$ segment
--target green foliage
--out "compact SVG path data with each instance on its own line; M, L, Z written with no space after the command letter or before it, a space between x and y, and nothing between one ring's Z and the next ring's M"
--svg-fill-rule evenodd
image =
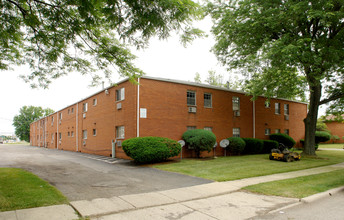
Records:
M331 132L328 128L326 124L323 120L318 120L316 126L316 130L319 131L325 131L329 133L331 133Z
M322 142L326 142L330 140L331 138L331 134L327 132L323 131L316 131L315 136L315 143L318 144Z
M271 140L263 140L263 148L261 153L271 153L271 150L274 149L278 148L279 144L277 141Z
M44 116L46 116L54 112L55 111L49 108L45 109L41 108L43 107L27 106L23 106L19 111L19 115L16 115L13 119L13 125L15 128L15 133L17 137L24 141L30 142L30 124L34 121Z
M151 163L163 161L171 157L176 156L180 153L181 147L178 142L168 138L158 137L138 137L129 139L123 141L122 145L123 149L127 156L131 157L135 161L139 163Z
M188 130L182 135L182 139L185 140L187 146L188 146L194 149L196 153L197 157L200 157L200 152L205 151L206 151L210 152L212 149L216 141L216 136L210 131L205 130L201 129L196 129L192 130Z
M340 140L339 136L335 135L334 134L331 138L333 142L334 144L335 142Z
M258 154L262 152L263 148L264 145L263 140L252 138L242 138L245 142L246 144L244 149L243 154Z
M227 148L231 153L232 154L239 154L243 152L245 148L246 144L244 140L242 138L238 137L231 137L226 139L230 140L229 141L229 146L228 144Z
M203 12L198 4L190 0L171 0L157 1L153 0L135 1L131 0L113 1L98 0L68 1L50 0L52 1L0 1L0 34L1 38L0 69L9 69L12 65L28 64L33 72L29 75L24 76L25 81L32 82L32 86L38 86L47 87L51 80L74 71L86 74L91 72L102 71L107 79L111 80L111 72L116 71L119 75L134 79L144 73L133 64L135 57L130 51L127 45L143 48L151 37L156 36L160 39L166 39L172 31L184 30L181 41L186 43L195 37L202 36L203 32L190 26L192 19L199 19L203 17ZM101 78L96 72L93 76L94 83L98 82Z
M204 81L210 85L217 86L221 87L224 86L223 81L223 76L220 74L216 74L216 72L212 70L209 70L208 73L208 78Z
M231 70L240 70L250 83L246 88L253 96L264 95L268 97L296 97L305 98L304 91L308 89L310 101L309 110L305 123L305 145L304 154L315 155L314 146L315 127L319 105L340 99L344 97L344 42L344 33L342 29L344 25L344 2L335 0L323 0L308 2L310 1L239 0L237 1L213 1L208 3L207 8L213 19L214 24L212 30L216 40L213 50L218 59ZM327 97L320 96L325 93Z
M274 140L285 145L285 147L290 148L292 148L296 143L294 139L289 136L290 135L284 134L279 133L277 134L272 134L269 136L270 140Z

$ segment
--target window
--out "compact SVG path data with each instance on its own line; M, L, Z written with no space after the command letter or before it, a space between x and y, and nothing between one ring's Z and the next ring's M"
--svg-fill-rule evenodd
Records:
M187 91L187 105L196 105L196 92L194 91Z
M281 129L275 129L275 133L278 134L276 133L281 133L280 130Z
M265 102L265 108L270 108L270 102L271 101L267 100Z
M52 132L51 137L51 142L53 145L54 139L54 134Z
M239 111L240 109L240 98L238 97L232 97L233 111Z
M71 131L71 137L74 137L74 131Z
M275 114L280 114L280 103L275 103Z
M83 130L82 133L82 135L83 139L87 139L87 130Z
M88 108L88 103L83 103L83 112L87 112Z
M70 137L70 132L68 132L68 137Z
M240 128L233 128L233 137L240 137Z
M70 114L70 109L68 109L68 114Z
M116 90L116 101L119 101L124 100L125 96L125 89L123 88Z
M62 120L62 113L63 112L59 113L59 119Z
M74 108L71 108L71 113L74 113Z
M212 106L212 94L208 93L204 93L204 107L211 108Z
M289 115L289 104L284 104L284 115Z
M61 142L62 138L62 133L59 133L59 139Z
M125 130L124 126L117 126L116 129L116 138L119 139L117 138L124 139L125 135Z
M97 104L97 99L93 99L93 106L96 106Z
M211 131L212 133L212 127L204 127L204 130Z
M97 132L96 129L93 129L93 136L96 136Z
M268 128L266 129L265 130L265 135L270 135L271 133L270 129Z
M187 130L195 130L196 128L196 126L187 126Z
M53 126L54 121L54 117L52 115L51 122L51 126Z
M284 133L288 135L289 135L289 129L284 129Z

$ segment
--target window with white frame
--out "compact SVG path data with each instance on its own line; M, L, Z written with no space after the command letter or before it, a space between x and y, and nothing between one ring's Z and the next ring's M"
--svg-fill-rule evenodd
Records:
M62 138L62 133L59 133L59 139L61 142Z
M87 130L82 130L82 135L83 139L87 139Z
M121 89L116 90L116 101L120 101L124 100L125 96L125 88L121 88Z
M71 137L74 137L74 131L71 131Z
M53 126L54 121L54 117L52 115L51 122L51 126Z
M210 93L204 93L204 107L209 108L213 107L212 106L212 94Z
M60 112L59 115L59 119L62 120L62 112Z
M70 133L69 130L67 135L69 136L67 137L70 137Z
M97 98L93 99L93 106L96 106L97 104L97 99L95 99Z
M211 131L212 133L212 129L214 128L210 127L204 127L204 130Z
M187 105L191 105L194 106L196 105L196 92L194 91L187 91Z
M289 134L289 129L284 129L284 134L290 135Z
M196 128L196 126L187 126L187 130L195 130Z
M270 128L266 128L265 131L265 135L270 135L271 133L271 132Z
M234 111L240 111L240 98L238 97L233 96L232 98L233 110Z
M53 145L54 139L54 134L52 132L51 137L51 142Z
M87 112L88 110L88 103L86 102L87 103L83 103L83 112Z
M280 114L280 103L275 103L275 114Z
M289 104L284 104L284 115L289 115Z
M233 128L233 137L240 137L240 128Z
M275 131L276 135L277 133L281 133L280 129L275 129Z
M124 139L125 135L125 127L123 126L117 126L116 129L116 138L119 139Z
M74 108L71 108L71 113L74 113Z
M97 130L95 129L93 129L93 136L96 136L97 134Z

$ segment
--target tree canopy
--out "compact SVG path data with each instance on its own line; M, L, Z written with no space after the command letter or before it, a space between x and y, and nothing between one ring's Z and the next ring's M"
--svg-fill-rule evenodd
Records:
M208 4L208 9L214 21L212 31L216 39L216 43L213 50L220 61L231 69L241 69L245 71L247 78L251 77L260 79L256 85L253 80L251 84L259 88L252 91L258 95L274 96L283 91L284 94L302 92L302 83L308 87L309 109L305 123L305 143L304 154L315 155L315 131L319 105L344 97L343 81L337 81L344 78L344 2L335 0L300 1L286 0L247 0L225 1L220 0ZM269 83L259 84L261 80L272 83L272 87Z
M47 116L55 112L53 110L49 108L43 109L42 107L28 106L23 106L19 111L19 115L16 115L13 119L13 125L15 128L15 132L16 136L25 141L30 142L30 124L34 121L44 116Z
M47 87L52 80L73 71L85 74L101 70L109 80L114 70L121 76L125 76L132 79L144 73L132 63L135 57L126 46L129 44L138 48L144 47L152 36L157 36L162 39L168 37L171 31L178 30L183 31L182 41L192 40L195 35L202 35L201 31L190 26L191 19L201 18L202 14L199 5L190 0L100 0L6 0L0 0L0 70L9 69L15 65L28 64L32 70L31 74L27 74L22 77L33 86ZM97 72L93 77L94 83L99 80L100 76Z

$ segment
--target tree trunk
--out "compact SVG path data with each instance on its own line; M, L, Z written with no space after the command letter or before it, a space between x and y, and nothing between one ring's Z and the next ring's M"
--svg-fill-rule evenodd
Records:
M305 126L305 138L303 154L306 155L316 156L315 149L315 135L316 127L318 112L319 104L321 96L322 88L320 82L315 85L310 85L310 99L309 110L307 116L304 120Z

